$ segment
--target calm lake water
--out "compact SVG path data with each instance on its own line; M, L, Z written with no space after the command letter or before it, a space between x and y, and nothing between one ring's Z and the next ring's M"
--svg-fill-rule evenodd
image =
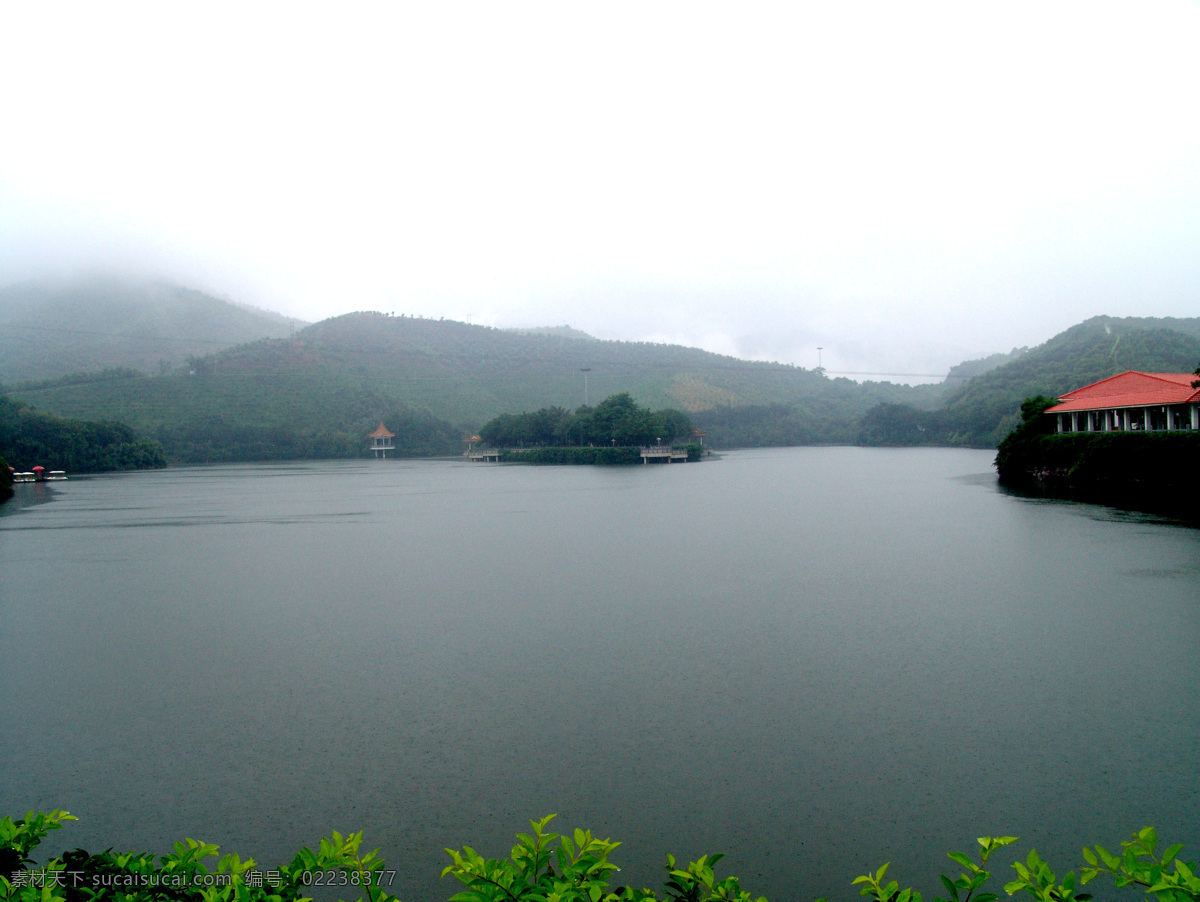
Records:
M400 873L392 890L411 902L449 898L458 885L438 878L449 845L502 854L531 817L558 812L560 827L584 826L620 841L621 881L658 887L664 854L728 853L722 868L772 900L857 899L848 881L890 859L894 876L933 892L948 850L973 848L976 835L1014 833L1067 869L1086 842L1113 845L1147 823L1195 857L1200 836L1200 531L1093 506L1017 499L996 488L989 451L812 448L738 452L702 465L618 469L473 465L447 460L226 466L107 476L25 488L0 514L0 812L66 807L82 820L52 836L49 848L156 848L190 835L272 864L333 830L362 830Z

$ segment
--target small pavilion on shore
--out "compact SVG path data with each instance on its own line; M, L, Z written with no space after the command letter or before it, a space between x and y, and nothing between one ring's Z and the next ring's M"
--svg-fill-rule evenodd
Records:
M369 447L373 452L376 458L386 458L387 451L394 450L395 446L393 441L395 433L388 431L382 420L376 430L369 435Z
M1147 373L1128 371L1069 392L1059 398L1059 403L1047 409L1046 415L1055 417L1056 432L1176 431L1200 430L1200 388L1192 386L1200 377L1193 373Z

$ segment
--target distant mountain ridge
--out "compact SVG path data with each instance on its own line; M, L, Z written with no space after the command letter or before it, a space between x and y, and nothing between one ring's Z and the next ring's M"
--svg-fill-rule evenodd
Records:
M222 349L264 338L283 338L307 324L272 312L225 301L198 291L159 281L142 281L106 276L53 283L29 282L0 287L0 383L52 379L72 373L127 367L149 373L163 372L182 364L190 357L206 356Z
M316 323L285 339L265 339L222 350L152 378L125 371L22 387L13 396L64 416L121 421L160 441L173 461L357 455L365 452L365 436L382 419L394 433L400 420L413 424L423 438L407 447L414 453L452 453L460 449L454 435L469 434L497 415L557 406L572 409L627 391L643 406L691 411L777 405L798 406L817 419L814 434L834 443L852 437L860 414L882 400L931 404L940 388L830 380L819 372L786 365L745 361L692 348L649 343L581 340L552 332L527 334L452 321L356 312Z
M1029 351L1028 347L1015 348L1009 353L995 353L983 358L966 361L951 367L946 377L946 383L951 386L960 387L968 380L1003 365L1016 359Z
M161 442L173 461L355 456L365 453L365 436L382 418L407 454L455 453L460 435L472 433L493 417L558 406L570 410L624 391L651 409L675 408L688 412L711 444L723 447L800 444L934 444L993 448L1013 425L1024 397L1063 392L1127 369L1188 372L1200 361L1200 319L1094 317L1031 349L1021 348L955 366L942 386L911 386L827 378L823 371L781 364L748 361L683 346L595 339L568 327L508 330L439 319L361 312L339 316L302 328L280 316L251 311L176 286L152 285L133 292L72 296L77 307L94 295L102 300L96 333L43 323L28 328L62 339L78 334L78 347L49 353L46 342L30 342L55 364L42 363L58 376L12 388L13 397L64 417L122 422ZM276 332L207 352L183 354L184 335L223 334L218 326L196 324L206 314L242 327ZM19 343L2 327L48 292L0 290L0 354ZM127 334L134 349L144 340L156 356L136 363L113 337ZM179 335L179 347L163 348L169 335Z
M560 326L528 327L522 328L511 328L506 330L522 334L541 335L554 335L567 338L595 341L595 337L581 330L575 329L569 325L565 324Z

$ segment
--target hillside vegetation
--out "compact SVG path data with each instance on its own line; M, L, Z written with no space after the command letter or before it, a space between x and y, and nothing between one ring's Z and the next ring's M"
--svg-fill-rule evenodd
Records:
M1128 370L1151 372L1191 372L1200 358L1200 319L1162 319L1094 317L1015 357L1012 361L971 378L963 386L948 389L943 405L935 411L921 411L910 405L879 405L864 418L858 440L865 444L894 445L916 444L994 447L1019 424L1022 400L1039 395L1056 398L1073 389Z
M294 338L259 341L220 351L153 378L127 369L25 384L13 390L19 398L64 416L118 420L161 442L172 460L181 462L359 456L366 452L366 435L381 419L395 433L401 454L442 454L462 451L461 438L497 416L554 407L574 409L586 400L627 393L642 406L690 411L783 405L817 412L836 428L811 428L815 440L837 441L853 435L859 416L880 400L895 399L918 403L933 396L928 388L827 379L821 372L778 364L749 362L686 347L582 339L553 332L528 334L448 321L358 313L327 320L300 331Z
M194 462L363 456L366 436L381 420L395 433L400 455L454 454L462 450L461 439L497 417L558 408L571 411L594 400L626 393L640 406L686 411L712 447L824 444L995 446L1015 426L1024 397L1059 394L1127 369L1188 372L1200 357L1200 319L1092 318L1031 349L1022 348L957 365L942 385L911 386L828 378L824 372L775 363L751 362L683 346L597 340L568 327L505 330L450 321L367 313L342 315L292 332L291 323L275 316L272 336L213 350L213 344L233 340L233 326L266 330L269 324L253 312L171 285L129 287L97 282L88 291L29 286L3 290L0 307L6 317L46 323L14 330L55 340L15 341L12 330L0 330L0 373L19 371L24 381L8 383L11 396L62 417L125 423L144 437L160 441L172 462Z
M161 373L186 362L189 356L206 356L224 348L264 338L288 337L301 323L271 312L232 304L196 291L160 282L124 280L108 276L59 283L25 283L0 288L0 382L49 379L71 374L124 366L148 373Z
M139 438L129 426L116 422L93 422L62 418L35 410L0 394L0 459L6 458L5 475L9 464L19 471L27 471L38 465L48 470L60 469L72 472L88 472L165 467L166 460L161 446L156 442ZM0 489L0 501L6 495Z

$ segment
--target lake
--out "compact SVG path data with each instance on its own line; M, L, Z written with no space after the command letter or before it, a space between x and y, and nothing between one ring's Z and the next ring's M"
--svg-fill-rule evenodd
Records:
M0 814L64 807L82 820L51 836L46 849L165 848L187 835L272 865L334 830L360 830L399 873L392 891L413 902L449 898L459 884L438 878L448 845L506 854L514 833L544 813L619 841L620 882L659 887L663 856L726 852L720 871L773 900L858 897L849 880L890 860L892 876L932 893L950 850L973 850L976 835L1021 835L1012 858L1034 846L1063 870L1078 866L1082 844L1114 846L1146 823L1195 859L1200 831L1200 531L1096 506L1019 498L997 488L988 451L802 448L735 452L705 464L619 468L533 467L427 460L241 465L110 475L25 487L0 512Z

